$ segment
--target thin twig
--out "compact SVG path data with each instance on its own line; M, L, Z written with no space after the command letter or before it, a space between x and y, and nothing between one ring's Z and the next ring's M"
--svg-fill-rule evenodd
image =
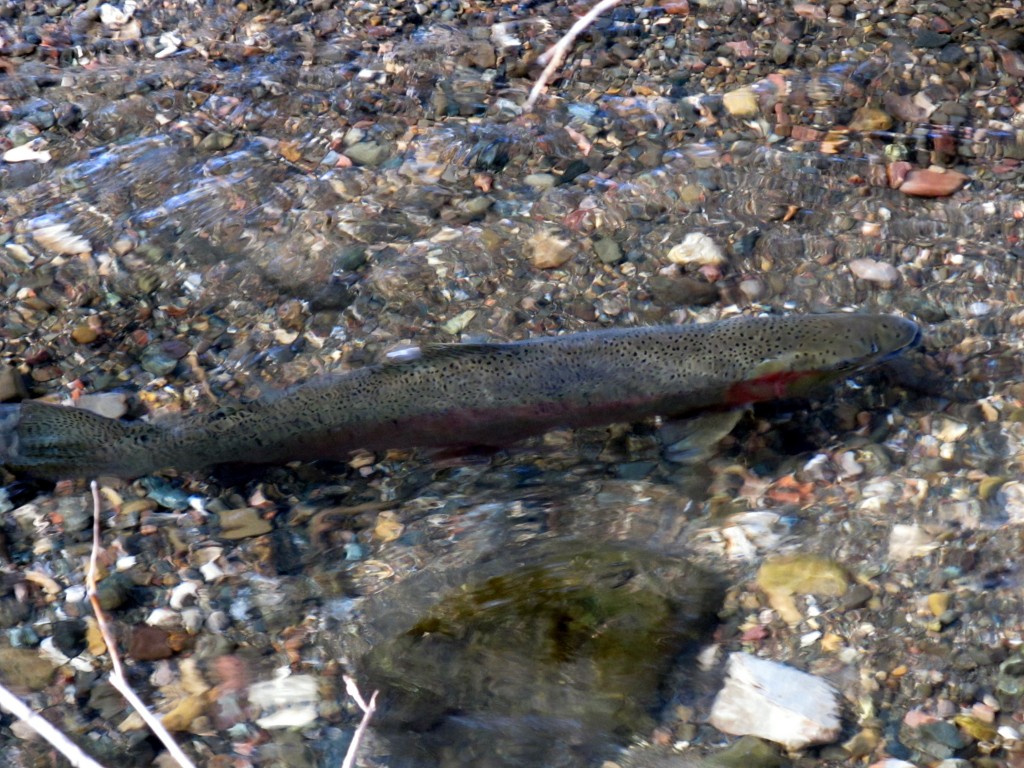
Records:
M348 695L352 697L364 714L354 734L341 768L353 768L361 740L376 709L377 689L371 696L368 703L364 700L353 678L345 674L343 677Z
M582 32L602 13L619 4L623 0L601 0L597 4L574 24L565 35L537 60L546 65L533 87L523 107L525 112L532 109L545 86L556 70L563 62L568 51L578 35Z
M97 564L101 538L100 527L101 505L98 483L94 480L90 484L94 506L93 543L86 580L89 599L96 617L98 626L110 656L112 668L109 681L121 694L160 740L177 763L183 768L197 768L177 744L158 718L152 714L130 686L124 673L114 637L97 595Z
M105 768L100 764L96 762L40 715L34 712L7 688L0 684L0 706L13 714L28 725L47 742L62 754L76 768Z

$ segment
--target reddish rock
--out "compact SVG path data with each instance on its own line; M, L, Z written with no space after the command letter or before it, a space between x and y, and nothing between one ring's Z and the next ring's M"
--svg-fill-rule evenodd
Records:
M910 171L899 187L899 191L912 196L929 197L944 197L952 194L965 184L969 180L967 176L956 171L948 170L919 169Z
M905 161L892 162L886 166L886 172L888 184L891 188L898 189L914 166L910 163Z

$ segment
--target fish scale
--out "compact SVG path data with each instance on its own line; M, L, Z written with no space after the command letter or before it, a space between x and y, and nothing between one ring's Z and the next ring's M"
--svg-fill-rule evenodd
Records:
M416 358L315 378L262 401L195 414L169 426L114 420L81 410L33 402L0 406L0 461L13 470L50 478L104 474L132 477L167 468L196 470L223 463L277 463L294 460L345 459L353 450L437 446L501 446L551 429L636 421L656 415L677 416L708 408L730 408L782 397L803 396L814 389L897 353L920 340L920 329L912 321L889 315L828 314L824 315L746 317L708 323L604 330L514 342L430 346Z

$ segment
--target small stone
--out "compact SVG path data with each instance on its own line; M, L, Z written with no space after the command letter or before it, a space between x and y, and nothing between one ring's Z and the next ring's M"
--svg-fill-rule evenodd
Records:
M399 521L395 512L387 511L379 513L374 529L374 537L383 542L390 542L395 540L400 537L404 530L404 525Z
M851 261L848 266L851 272L857 277L866 281L880 284L883 288L891 288L900 280L900 272L890 264L872 259L863 258Z
M214 151L226 149L234 143L235 137L233 133L220 131L216 131L204 137L199 143L198 148L207 151Z
M756 94L749 88L744 87L729 92L723 95L722 100L723 105L730 115L741 118L748 118L757 116L759 112L759 107Z
M967 424L950 418L943 417L933 424L932 433L935 437L944 442L954 442L959 440L967 433L969 428Z
M715 698L709 721L717 730L734 735L751 735L780 744L791 751L814 745L831 743L839 736L841 728L837 693L826 681L783 664L758 658L747 653L732 653L729 658L725 685Z
M936 593L930 593L927 598L928 607L933 616L938 617L942 616L949 608L951 600L951 595L947 592L938 592Z
M622 260L623 256L621 248L617 242L612 238L608 237L603 237L596 239L593 245L595 252L602 263L607 264L617 264Z
M902 562L912 558L925 556L939 546L933 537L918 525L896 524L891 531L889 542L889 558L898 562Z
M166 714L161 717L161 724L171 732L183 732L188 731L192 723L206 712L211 697L199 694L187 696L181 700Z
M714 754L711 760L714 766L720 766L724 768L780 768L785 762L777 749L762 739L752 736L744 736L729 747Z
M168 658L174 655L180 649L180 645L174 644L172 633L163 628L146 625L132 626L128 649L128 655L139 661L150 661Z
M87 645L86 638L87 625L85 621L78 619L55 621L52 626L52 636L54 647L67 657L72 658L77 656L85 650Z
M103 392L81 395L75 406L108 418L121 418L127 411L127 398L123 393L115 392Z
M931 49L937 48L941 48L949 43L951 38L948 34L941 34L929 29L924 29L919 32L914 42L915 47Z
M79 344L90 344L96 341L99 336L99 331L85 323L77 325L71 333L72 340Z
M250 705L263 711L263 715L255 721L262 728L270 729L283 728L297 728L308 725L316 719L319 700L319 687L316 678L309 675L291 675L280 677L272 681L258 682L249 687L248 698Z
M842 596L850 583L845 569L835 562L815 555L798 554L771 558L763 563L757 575L757 584L767 595L770 603L783 619L792 624L802 621L802 615L796 607L792 597L797 594L810 594L824 596Z
M9 365L0 365L0 402L24 399L29 395L21 376L15 368Z
M374 167L378 166L386 160L390 156L390 151L387 146L371 140L356 143L346 149L345 154L355 163L359 165Z
M159 377L165 376L171 373L178 365L179 358L169 354L164 348L163 344L157 343L149 346L144 350L140 358L140 364L145 371Z
M912 196L929 197L942 197L951 195L963 186L969 180L966 175L953 170L928 168L912 170L908 172L905 179L899 186L899 191Z
M32 691L39 691L46 687L52 679L55 668L53 664L36 650L29 649L0 647L0 678L5 686Z
M715 303L719 298L719 288L714 284L688 277L673 277L665 275L655 275L650 278L649 287L658 305L667 307L696 305L705 306Z
M849 125L850 130L866 132L877 131L885 131L892 127L893 123L892 117L887 113L880 109L871 107L863 106L856 111Z
M528 185L536 189L543 190L553 188L558 181L557 177L549 173L533 173L524 177L523 181Z
M686 235L680 243L675 246L668 252L667 257L670 262L681 265L706 266L723 266L728 260L721 248L708 235L698 232L693 232Z
M532 236L527 242L527 246L531 262L534 266L540 269L549 269L558 267L570 260L574 254L570 242L547 232L541 231Z
M218 515L221 528L220 537L227 539L239 539L268 534L272 529L272 524L261 516L260 510L252 507L245 507L237 509L223 511Z

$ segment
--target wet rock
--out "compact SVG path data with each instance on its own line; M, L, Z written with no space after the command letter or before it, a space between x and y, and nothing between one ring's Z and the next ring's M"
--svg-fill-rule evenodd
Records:
M900 281L900 272L892 265L872 259L863 258L850 261L849 270L860 279L880 284L883 288L890 288Z
M723 750L713 755L709 762L716 766L724 768L780 768L784 763L783 758L775 747L763 740L753 736L744 736L735 743Z
M849 578L844 568L833 561L814 555L797 554L777 557L765 561L757 573L757 585L767 594L770 603L788 623L797 623L803 619L793 600L793 596L799 594L809 594L825 596L842 596L849 584Z
M596 238L593 245L594 250L600 261L605 264L617 264L622 260L623 256L621 248L613 238L607 237Z
M747 88L742 88L728 92L722 96L723 105L729 114L741 118L748 118L756 116L759 110L757 97L751 89Z
M387 145L370 140L366 141L358 142L346 148L345 153L353 162L359 165L374 167L378 166L390 157L391 150Z
M966 175L949 169L916 169L908 172L904 180L898 186L899 191L905 194L922 197L944 197L952 194L962 187L969 179Z
M223 511L219 513L218 517L221 528L220 537L231 540L263 535L270 532L273 526L270 521L264 518L259 509L248 507Z
M574 253L570 242L547 232L538 232L527 241L527 247L531 264L540 269L551 269L561 266L571 259Z
M607 737L620 738L649 728L660 681L685 643L704 635L721 594L713 578L685 561L619 547L591 547L563 541L511 549L467 568L429 572L385 592L368 610L369 621L359 634L373 648L361 659L359 679L381 691L379 731L387 734L395 750L445 765L457 764L443 755L459 755L460 764L496 766L529 764L562 765L569 751L601 754Z
M55 669L54 665L36 650L28 649L0 647L0 678L3 684L16 690L22 689L30 691L42 690L50 683Z
M79 655L86 647L86 622L82 620L66 620L53 623L52 636L54 647L66 656L72 658Z
M667 257L670 262L686 266L720 266L725 264L728 260L726 255L713 239L704 233L693 232L686 235L680 243L675 246L668 252Z
M28 394L21 375L14 367L5 364L0 367L0 402L6 402L10 400L18 400L25 399Z
M791 750L833 742L840 734L839 705L837 692L825 681L785 665L743 653L732 653L729 658L725 684L714 700L709 722L720 731L735 735L751 735L780 744Z
M688 277L682 276L653 275L649 282L650 290L658 304L664 306L686 306L690 305L705 306L715 303L719 297L719 288L714 284Z
M912 558L925 556L939 546L936 538L917 525L895 524L891 532L889 542L889 558L898 562L902 562Z
M319 689L316 677L308 675L291 675L285 674L273 680L254 683L249 689L248 696L249 704L262 712L256 722L260 727L269 729L296 728L311 724L318 717Z
M867 132L874 131L882 131L887 130L893 126L893 118L883 110L876 108L865 106L856 111L849 125L850 130Z
M900 742L905 746L920 753L929 758L942 760L953 756L957 750L967 746L968 742L953 723L942 721L924 722L914 727L904 724L900 731Z
M150 661L169 658L182 648L180 643L176 642L172 633L163 628L146 625L139 625L132 628L128 646L128 655L138 661Z

